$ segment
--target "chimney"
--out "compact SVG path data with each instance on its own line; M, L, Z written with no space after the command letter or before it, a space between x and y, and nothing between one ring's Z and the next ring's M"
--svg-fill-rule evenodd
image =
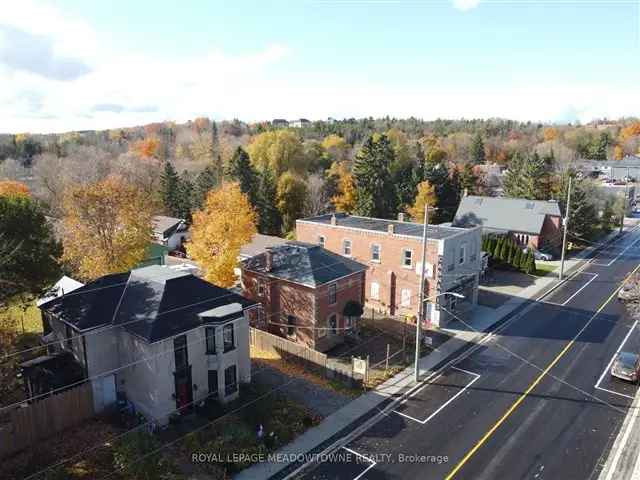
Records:
M335 214L332 214L331 219L331 225L335 225L334 226L337 224L337 220Z
M390 234L394 234L395 232L395 225L392 223L391 222L388 226L388 233Z
M265 253L265 271L269 273L272 269L273 263L273 252L269 249L267 249Z
M405 214L403 212L399 212L401 213L398 213L398 221L400 222L404 222L405 220Z

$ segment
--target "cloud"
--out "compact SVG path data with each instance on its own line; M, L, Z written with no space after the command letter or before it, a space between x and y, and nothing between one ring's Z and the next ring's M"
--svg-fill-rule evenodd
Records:
M121 113L125 112L142 113L151 113L156 112L159 110L158 106L152 105L144 105L140 106L128 107L124 105L118 104L109 103L105 104L97 104L90 108L91 112L102 112Z
M54 50L54 40L49 36L33 34L10 26L0 25L0 62L13 69L38 75L47 78L63 81L73 80L90 72L90 67L81 60L63 56L56 54Z
M454 8L455 8L462 11L467 11L475 8L479 6L481 0L452 0Z

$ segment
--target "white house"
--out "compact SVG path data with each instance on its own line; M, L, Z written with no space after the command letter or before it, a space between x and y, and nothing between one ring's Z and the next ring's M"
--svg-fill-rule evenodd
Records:
M156 242L169 248L169 250L174 250L180 247L185 242L190 239L189 227L186 220L172 217L158 215L153 217L153 231Z
M160 425L166 424L172 415L189 410L196 404L207 399L226 402L237 398L239 384L249 382L251 377L249 351L249 311L257 305L236 294L202 280L188 272L154 265L119 274L107 275L41 305L45 335L49 341L49 355L26 366L25 375L32 395L46 392L74 380L60 371L49 377L41 375L44 368L51 370L63 358L66 372L75 370L69 367L71 361L78 366L76 377L90 380L93 386L95 407L98 412L119 396L132 403L136 410Z

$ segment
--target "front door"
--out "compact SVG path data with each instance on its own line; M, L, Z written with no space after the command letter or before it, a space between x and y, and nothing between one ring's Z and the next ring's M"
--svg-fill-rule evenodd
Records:
M175 373L174 371L175 386L176 408L182 412L190 410L193 404L193 397L191 371L191 367L188 361L188 355L186 339L185 335L174 338Z

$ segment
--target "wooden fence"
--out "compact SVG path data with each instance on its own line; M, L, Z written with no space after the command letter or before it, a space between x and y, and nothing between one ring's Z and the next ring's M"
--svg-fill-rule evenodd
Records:
M14 453L63 430L78 424L94 415L94 410L91 383L85 383L79 386L35 402L25 407L18 407L5 414L0 419L0 458Z
M345 363L329 357L325 354L310 348L304 345L252 327L250 329L250 344L253 348L268 353L272 352L286 360L300 363L326 377L343 381L353 386L357 386L362 384L363 378L359 375L354 375L351 362Z

